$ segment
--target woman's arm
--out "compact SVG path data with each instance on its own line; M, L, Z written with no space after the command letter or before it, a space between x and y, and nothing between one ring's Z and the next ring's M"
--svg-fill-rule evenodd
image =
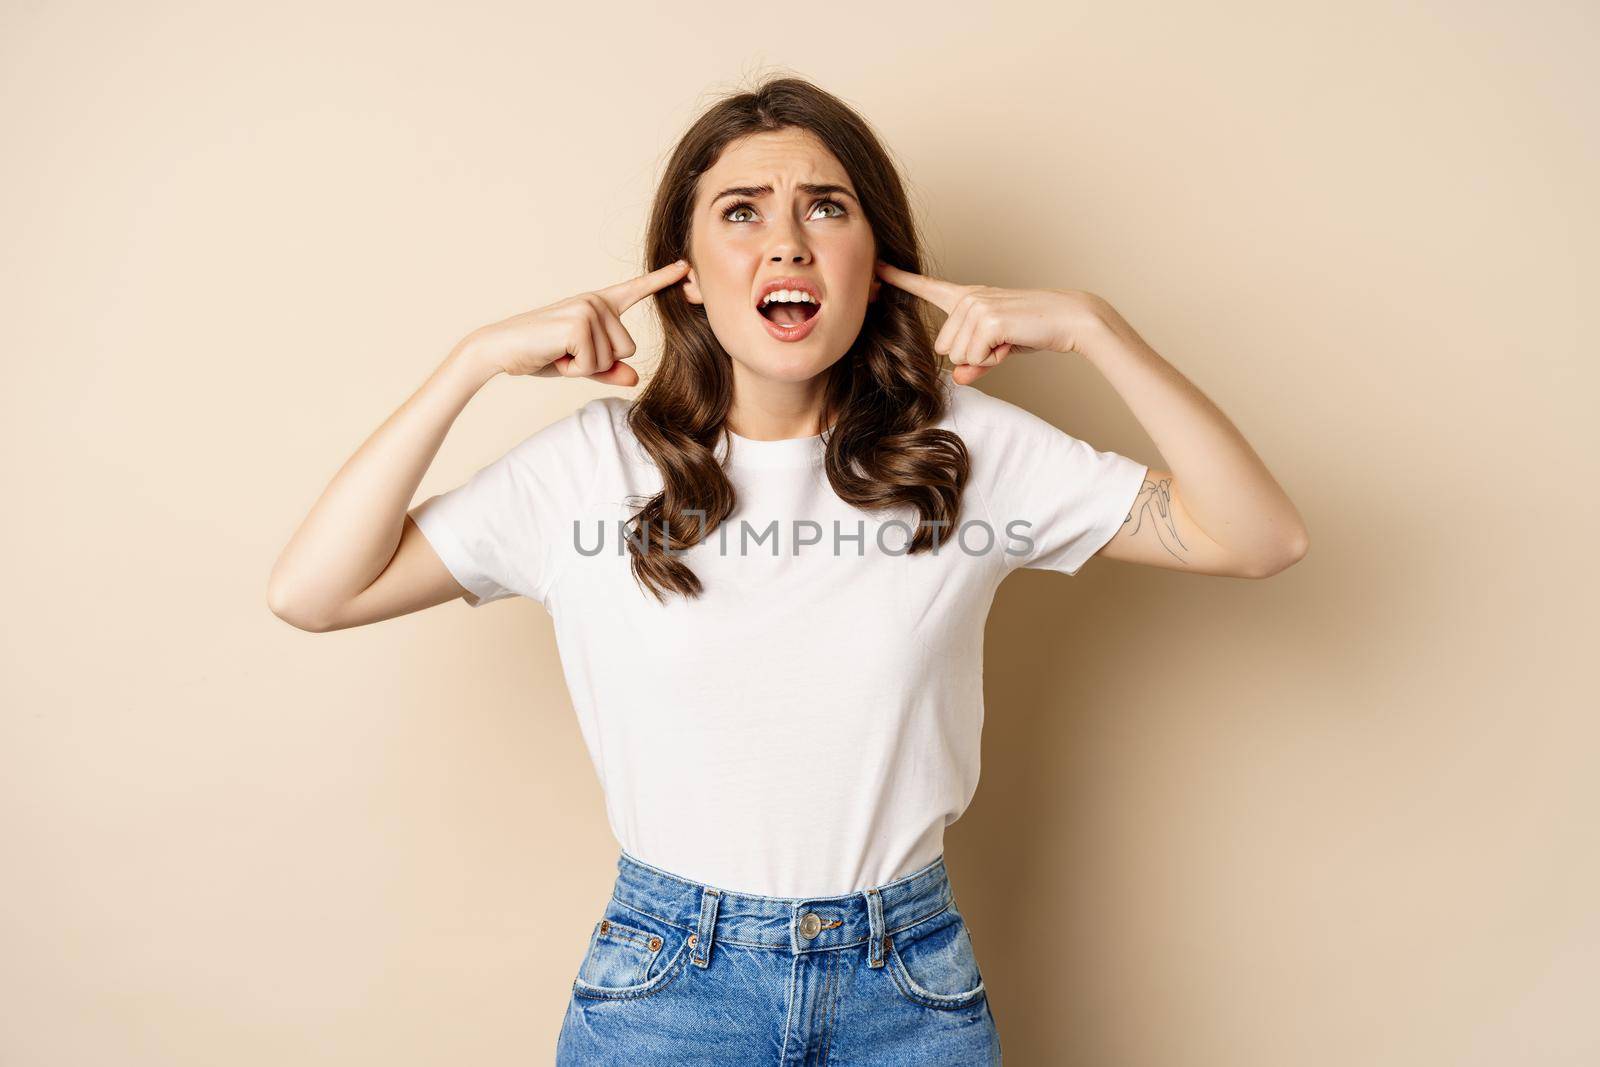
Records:
M1070 337L1075 349L1103 374L1153 440L1172 470L1151 469L1127 521L1098 554L1115 559L1203 573L1259 578L1273 575L1304 557L1310 544L1307 528L1291 501L1236 427L1194 384L1150 347L1112 305L1093 294L1075 294L1084 310L1077 318Z
M950 356L954 381L968 386L1012 354L1039 351L1082 354L1105 376L1174 467L1172 471L1151 469L1121 529L1097 552L1111 558L1197 573L1256 578L1271 576L1305 556L1309 534L1295 508L1238 430L1192 383L1152 349L1105 299L1079 290L1045 289L1017 290L955 283L906 271L880 260L875 271L882 280L934 304L948 315L932 346L937 354Z
M409 504L452 424L469 401L502 368L476 354L473 334L460 341L431 376L361 446L336 473L279 556L269 576L268 605L275 615L301 629L318 632L350 627L419 610L459 596L464 592L407 516Z
M606 384L632 386L640 379L627 361L638 349L619 316L634 304L684 279L690 267L683 259L592 292L585 292L477 329L459 342L429 379L371 435L334 477L279 557L269 577L268 604L274 614L300 628L315 631L347 628L416 611L467 594L408 515L409 503L454 420L483 385L499 373L545 377L585 378Z

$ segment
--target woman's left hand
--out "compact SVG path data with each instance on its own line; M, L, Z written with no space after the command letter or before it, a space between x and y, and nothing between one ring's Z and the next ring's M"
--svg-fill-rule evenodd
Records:
M880 279L931 303L948 315L934 342L935 353L948 356L956 366L951 375L958 384L970 384L1012 354L1045 350L1065 353L1075 350L1085 324L1095 321L1097 296L1076 290L1005 289L980 285L964 285L909 272L878 260L875 269Z

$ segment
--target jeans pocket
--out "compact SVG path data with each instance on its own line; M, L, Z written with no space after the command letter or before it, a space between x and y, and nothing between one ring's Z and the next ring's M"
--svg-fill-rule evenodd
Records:
M688 958L688 931L652 917L626 909L613 899L593 928L586 953L573 984L573 992L579 996L615 1000L636 998L658 991L680 974Z
M984 999L985 988L968 928L954 904L935 916L890 936L885 968L899 993L906 1000L925 1007L946 1010L968 1007Z

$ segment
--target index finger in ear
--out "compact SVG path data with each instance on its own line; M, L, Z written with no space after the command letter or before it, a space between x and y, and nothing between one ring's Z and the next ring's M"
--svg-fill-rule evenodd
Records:
M948 314L968 288L940 279L922 275L900 269L880 260L877 264L877 272L880 278L889 283L935 305Z
M647 273L598 290L597 294L608 303L618 315L644 298L682 280L686 276L689 266L686 260L681 259Z

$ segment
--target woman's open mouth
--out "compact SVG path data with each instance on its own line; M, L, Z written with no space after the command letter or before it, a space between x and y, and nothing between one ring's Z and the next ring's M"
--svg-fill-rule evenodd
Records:
M802 290L776 290L765 297L756 311L762 316L767 332L779 340L791 342L801 340L811 332L820 313L820 303L814 295Z

